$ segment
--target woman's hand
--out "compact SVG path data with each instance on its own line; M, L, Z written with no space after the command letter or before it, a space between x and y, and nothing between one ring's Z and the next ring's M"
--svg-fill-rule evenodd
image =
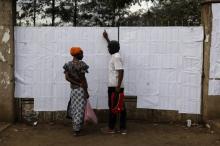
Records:
M82 82L78 84L81 86L79 87L83 88L85 92L85 96L84 97L88 99L89 98L89 94L87 88L87 84L84 82Z
M85 98L88 99L89 98L89 94L88 91L85 91Z
M86 83L84 82L80 82L79 85L81 87L84 89L88 88L87 87Z

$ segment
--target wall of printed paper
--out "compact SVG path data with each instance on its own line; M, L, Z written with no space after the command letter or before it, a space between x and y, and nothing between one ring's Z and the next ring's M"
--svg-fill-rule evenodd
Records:
M217 4L212 4L212 16L213 14L212 22L212 28L211 41L210 58L210 73L209 90L209 95L220 95L220 90L219 92L220 86L220 66L220 13L219 15L220 4L219 4L215 3Z
M122 50L121 51L124 57L126 69L125 70L126 74L125 81L126 88L128 92L127 94L137 95L137 107L140 108L162 109L173 110L177 110L181 113L200 113L201 95L201 80L202 58L202 44L203 36L202 27L144 27L146 28L138 27L131 28L129 27L124 27L120 29L120 41Z
M90 100L93 108L102 109L107 109L107 92L108 70L108 62L110 55L108 54L106 41L102 38L102 33L105 28L109 35L110 39L118 40L118 33L121 47L120 53L121 53L124 61L125 71L124 81L125 85L125 95L137 95L137 108L161 109L168 110L176 110L182 113L192 113L199 114L201 101L201 79L203 32L202 27L120 27L118 32L118 28L86 27L15 27L15 74L16 80L15 97L22 98L34 97L34 109L37 111L60 111L65 110L68 102L70 89L69 84L65 79L62 68L65 62L71 60L69 53L69 48L73 46L79 46L83 48L84 52L84 59L90 67L87 76L89 86Z

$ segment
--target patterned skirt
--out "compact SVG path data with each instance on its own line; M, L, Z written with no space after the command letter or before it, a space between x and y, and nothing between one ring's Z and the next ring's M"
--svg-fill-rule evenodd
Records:
M68 111L69 112L68 115L71 116L72 120L73 128L74 131L80 131L83 125L84 119L84 115L86 103L86 99L84 98L85 94L84 89L82 88L77 88L75 89L71 89L70 98L70 104L68 108L69 108Z

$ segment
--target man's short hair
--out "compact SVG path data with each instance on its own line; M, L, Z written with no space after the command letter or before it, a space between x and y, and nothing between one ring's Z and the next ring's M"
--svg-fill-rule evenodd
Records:
M109 52L112 54L119 52L120 48L120 45L118 41L113 40L109 42L108 45Z

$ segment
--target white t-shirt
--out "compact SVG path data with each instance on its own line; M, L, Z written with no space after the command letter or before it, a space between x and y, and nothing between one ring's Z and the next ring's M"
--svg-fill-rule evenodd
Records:
M109 79L108 86L111 87L116 87L118 84L118 74L119 76L118 70L122 70L124 69L122 59L119 53L114 53L116 54L112 54L111 57L110 61L109 62ZM121 87L124 87L123 82L123 81L122 79Z

